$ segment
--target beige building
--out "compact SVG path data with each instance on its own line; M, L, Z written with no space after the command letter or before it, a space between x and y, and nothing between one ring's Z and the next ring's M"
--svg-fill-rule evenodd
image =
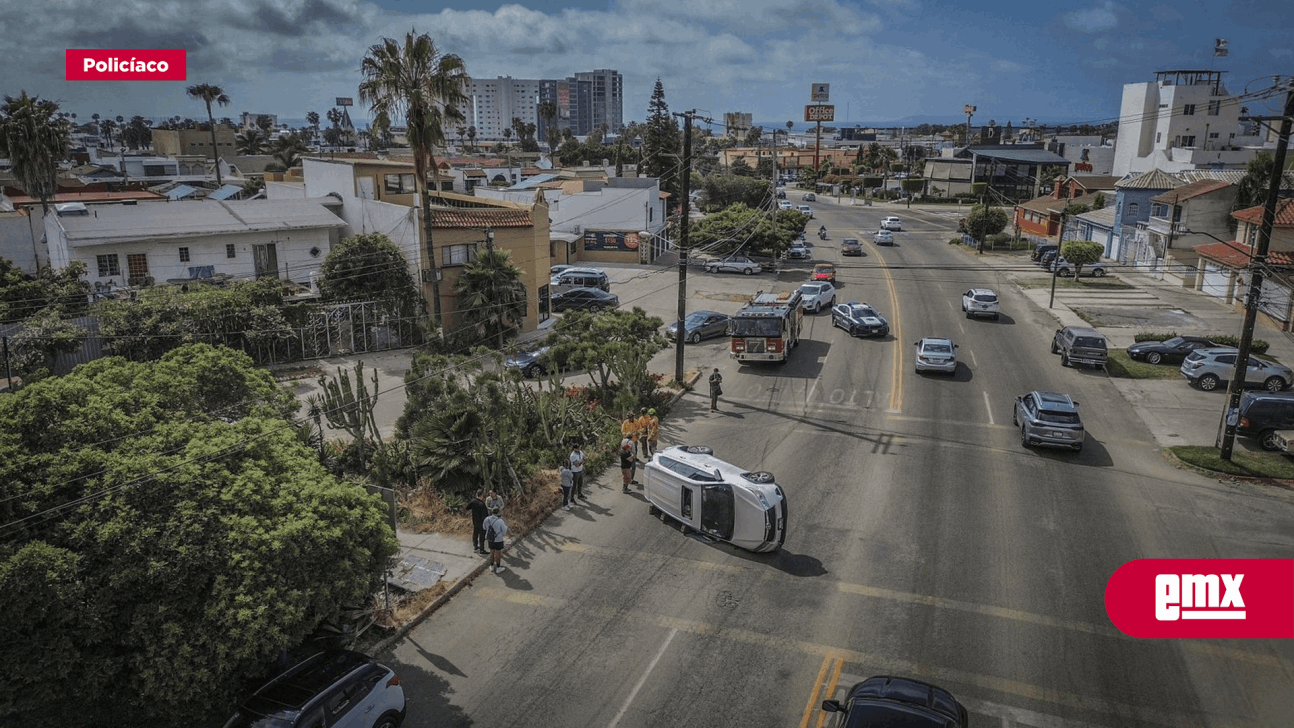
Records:
M236 154L236 135L233 129L222 124L216 124L216 142L217 148L214 153L211 146L211 132L209 126L204 124L191 129L153 129L152 134L154 152L160 155L175 157L189 155L199 155L206 159L214 160L220 157L231 160Z

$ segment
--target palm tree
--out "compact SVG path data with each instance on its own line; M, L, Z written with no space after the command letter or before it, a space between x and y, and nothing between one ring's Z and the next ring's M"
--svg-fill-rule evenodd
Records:
M230 104L230 99L219 86L204 83L187 87L186 92L190 97L201 99L205 104L208 115L213 155L216 167L217 186L223 185L216 139L215 122L212 112L213 101L221 106L226 106Z
M461 315L466 324L482 328L485 335L497 334L499 348L503 347L505 334L520 325L523 321L527 311L526 289L521 279L522 271L512 263L508 252L491 247L464 266L456 284L457 300Z
M29 195L40 200L43 214L48 213L48 204L57 192L57 161L68 153L70 146L68 123L56 121L58 107L55 102L30 96L24 89L17 98L6 95L0 110L0 156L9 159L19 186Z
M404 117L415 166L415 181L420 197L428 256L433 271L439 268L435 255L430 193L427 188L428 174L434 175L438 188L440 175L434 159L434 147L445 145L445 127L466 120L459 107L469 101L465 91L470 80L461 57L442 53L428 34L415 35L411 30L402 43L392 38L385 38L370 48L361 63L362 82L359 87L360 98L370 105L376 127L385 129L390 127L393 116ZM432 280L433 309L437 325L443 324L438 281L433 273Z
M506 128L503 130L503 134L505 145L506 146L512 135L512 128Z
M100 122L100 130L108 145L111 146L116 125L114 121L110 119L106 119Z
M316 111L311 111L306 114L306 119L310 125L313 133L311 138L313 142L317 143L318 131L320 120L320 116Z
M466 132L466 127L462 125L458 125L456 128L456 133L459 139L459 145L460 149L462 148L464 139Z
M475 125L468 126L467 135L469 146L474 150L475 148L475 140L477 136L477 131Z
M239 155L259 155L264 153L264 147L268 139L267 133L258 128L254 127L245 130L236 136L237 145L236 149Z
M560 141L560 133L556 128L555 121L558 113L558 109L555 103L551 101L545 101L539 105L537 110L539 117L545 121L545 136L550 148L550 152L555 151Z
M296 135L292 134L279 139L275 144L272 154L277 163L282 165L284 171L291 169L301 163L301 154L307 150L306 146Z

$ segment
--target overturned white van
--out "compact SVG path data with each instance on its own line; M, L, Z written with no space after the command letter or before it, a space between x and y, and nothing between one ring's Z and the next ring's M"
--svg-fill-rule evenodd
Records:
M643 479L645 494L654 514L667 516L702 534L754 552L774 552L784 544L786 532L787 504L785 495L771 473L761 471L751 472L716 458L709 447L680 445L659 450L644 467Z

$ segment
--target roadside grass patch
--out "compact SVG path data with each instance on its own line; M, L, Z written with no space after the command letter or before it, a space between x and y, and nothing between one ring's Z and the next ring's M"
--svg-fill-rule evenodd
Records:
M1071 278L1056 278L1056 288L1095 290L1128 290L1136 287L1117 279L1101 278L1086 278L1076 281ZM1019 287L1027 289L1042 288L1047 288L1051 286L1053 279L1049 276L1018 278L1014 281Z
M1233 458L1230 462L1222 459L1218 448L1211 446L1175 446L1166 449L1182 462L1192 467L1211 472L1241 477L1269 478L1283 480L1294 479L1294 462L1281 453L1259 452L1251 452L1237 449L1233 451Z
M1106 369L1109 376L1114 377L1133 379L1176 379L1181 377L1178 365L1156 365L1131 359L1125 349L1109 349Z

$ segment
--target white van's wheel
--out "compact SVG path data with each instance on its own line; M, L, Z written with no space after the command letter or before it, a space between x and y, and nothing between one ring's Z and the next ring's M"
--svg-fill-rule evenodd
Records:
M758 471L756 472L744 473L743 477L751 482L759 484L765 484L775 482L775 477L771 472L763 471Z
M685 451L692 454L711 455L714 453L713 449L707 446L700 445L698 446L688 446Z

